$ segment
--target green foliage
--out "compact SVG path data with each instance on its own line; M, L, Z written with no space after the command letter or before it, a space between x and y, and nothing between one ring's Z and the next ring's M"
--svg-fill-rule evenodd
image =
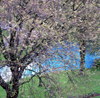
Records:
M96 59L94 62L94 67L97 67L95 68L100 69L100 59Z

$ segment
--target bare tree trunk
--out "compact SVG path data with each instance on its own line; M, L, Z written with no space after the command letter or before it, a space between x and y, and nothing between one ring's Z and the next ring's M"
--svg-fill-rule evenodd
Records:
M18 84L19 84L19 80L18 81L15 81L16 79L15 77L13 80L12 79L10 83L7 83L2 79L2 77L0 76L0 84L2 88L6 91L6 94L8 94L6 95L6 98L17 98L19 93L19 85ZM15 81L15 82L14 81Z
M39 72L41 73L41 61L40 60L41 60L39 55ZM42 87L42 80L40 76L39 78L39 86L37 87Z
M8 93L7 91L6 89L7 94L7 98L17 98L19 93L19 78L20 80L18 70L18 66L17 65L12 67L11 66L12 78L9 85L11 85L11 89Z
M11 93L7 93L7 94L6 98L17 98L19 93L19 87L15 87L13 88ZM16 86L15 84L14 86Z
M39 86L37 87L42 87L42 80L40 76L39 78Z
M83 39L80 43L80 72L79 73L80 75L84 73L83 72L85 68L85 59L86 47L86 43Z

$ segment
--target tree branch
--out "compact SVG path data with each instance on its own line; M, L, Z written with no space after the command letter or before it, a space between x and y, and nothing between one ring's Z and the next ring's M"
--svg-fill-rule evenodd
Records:
M33 45L36 47L33 47L31 51L27 53L24 57L20 59L20 62L23 63L27 61L27 59L28 59L33 55L31 53L35 52L37 48L39 48L44 41L46 39L42 39L41 43L39 44Z
M83 4L81 3L85 4L85 2L84 1L86 0L83 0L78 6L78 7L75 8L75 0L73 0L73 6L72 4L73 10L74 11L78 10L78 8ZM83 7L82 6L82 8L83 8Z
M2 53L5 59L8 59L9 55L7 51L6 50L6 49L3 38L1 27L0 28L0 46L2 49L3 53Z
M47 70L41 71L43 72L38 72L38 73L33 70L29 69L27 69L25 70L33 71L35 74L31 76L31 78L29 80L19 84L20 85L22 85L31 81L33 77L37 76L39 78L41 77L38 75L42 75L40 74L46 71ZM53 81L50 77L49 79L51 79ZM42 82L44 85L43 81ZM44 75L43 77L45 77Z
M31 76L31 78L27 81L25 81L21 83L18 84L21 85L22 85L29 82L33 79L33 77L37 76L35 75Z

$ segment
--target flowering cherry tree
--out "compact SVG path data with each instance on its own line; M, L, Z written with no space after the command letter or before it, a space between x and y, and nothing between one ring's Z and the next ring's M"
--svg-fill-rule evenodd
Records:
M53 18L52 19L53 16L47 7L48 7L48 2L46 5L46 1L40 2L38 1L40 0L8 0L10 1L2 0L4 1L0 1L0 44L0 56L1 54L0 63L0 67L2 68L6 66L8 66L9 67L12 74L11 80L8 83L5 81L4 80L0 74L0 84L3 89L5 89L5 90L7 94L7 98L17 98L19 93L19 86L24 84L25 83L30 82L28 81L20 82L20 80L22 77L24 71L26 70L27 66L33 62L35 62L34 58L39 57L39 55L45 56L41 59L45 58L51 54L48 52L51 46L49 45L53 44L54 37L56 36L54 30L49 27L51 26L52 28L53 22L52 24ZM45 69L39 72L34 72L37 73L33 75L30 77L30 81L36 74L38 76L43 72L47 70L47 69L43 68ZM51 21L51 23L48 22Z

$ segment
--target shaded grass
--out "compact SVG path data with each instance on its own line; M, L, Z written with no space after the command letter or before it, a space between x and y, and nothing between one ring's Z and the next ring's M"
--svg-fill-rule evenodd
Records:
M70 71L72 70L65 71L61 71L53 73L51 73L49 74L51 78L55 81L55 83L51 80L50 80L47 78L43 78L43 80L47 88L46 89L43 85L43 87L38 87L39 82L38 77L34 77L31 82L25 84L21 87L20 88L20 93L18 98L50 98L50 96L55 96L51 98L67 98L67 96L75 96L84 95L90 93L95 93L93 92L100 93L100 70L98 69L89 68L91 69L85 69L84 74L85 72L86 76L77 76L78 70L76 70ZM0 98L4 98L6 94L4 90L0 87ZM70 77L72 79L72 83L68 77L67 71L69 73ZM29 78L25 78L26 81ZM52 94L54 95L51 95Z

